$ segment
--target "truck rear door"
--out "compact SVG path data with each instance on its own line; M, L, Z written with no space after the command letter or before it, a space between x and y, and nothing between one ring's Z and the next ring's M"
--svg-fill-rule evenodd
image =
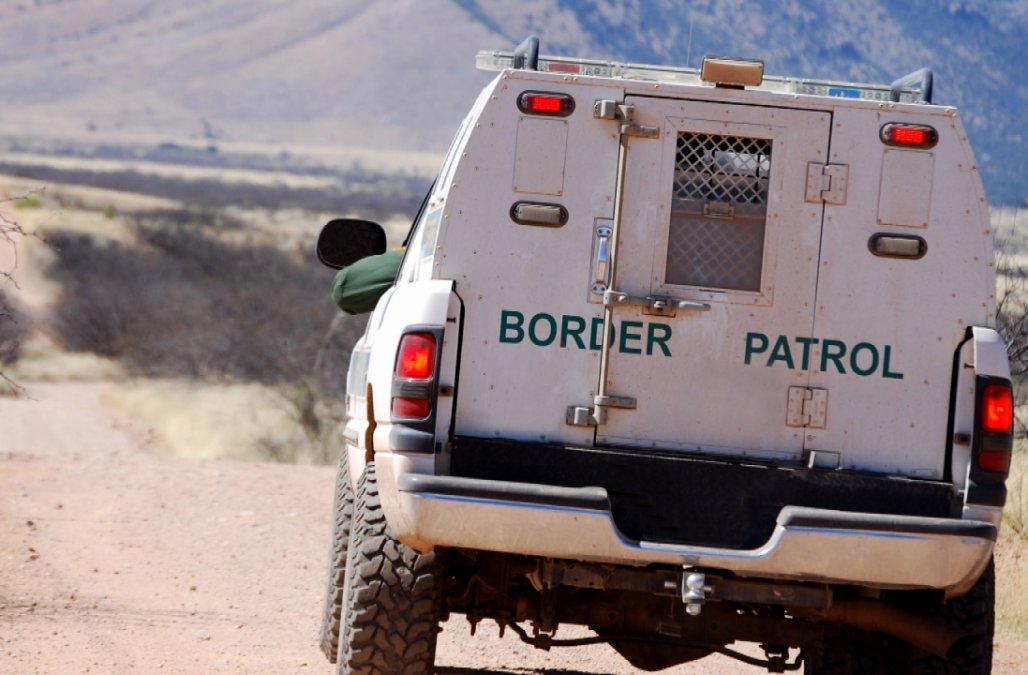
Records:
M818 425L822 393L810 391L810 374L818 354L812 342L824 204L806 199L808 164L827 161L831 116L824 112L627 96L635 131L626 138L615 247L613 279L605 299L612 328L598 388L606 413L596 432L596 443L750 457L773 461L799 461L803 455L805 428Z

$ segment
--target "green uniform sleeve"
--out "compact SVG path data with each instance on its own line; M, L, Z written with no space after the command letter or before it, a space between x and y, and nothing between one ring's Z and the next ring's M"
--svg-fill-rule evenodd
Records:
M358 314L372 311L378 300L393 284L405 252L401 250L366 257L347 267L342 269L336 274L332 288L332 296L338 306L349 314Z

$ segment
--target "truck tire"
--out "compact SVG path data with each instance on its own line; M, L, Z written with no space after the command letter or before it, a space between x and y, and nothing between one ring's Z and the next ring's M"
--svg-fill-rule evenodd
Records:
M358 484L348 553L337 668L339 675L370 675L382 673L410 675L429 675L433 669L440 616L440 585L439 572L434 553L422 554L396 540L386 522L381 506L373 461L367 467Z
M988 675L991 671L993 651L995 582L994 564L992 560L974 587L965 595L945 602L934 610L932 618L962 631L963 635L953 647L949 658L941 658L896 641L885 638L873 645L839 641L821 642L807 650L804 663L804 675L872 675L903 672L915 675Z
M995 583L994 561L990 560L989 565L971 590L963 596L948 601L937 609L935 619L961 630L964 635L953 648L949 659L944 659L912 649L910 667L905 671L917 675L987 675L991 672L993 656Z
M331 663L336 663L340 628L340 618L344 586L347 554L353 511L354 496L349 474L349 461L345 452L340 459L337 468L333 512L334 520L329 559L327 588L326 588L320 635L320 648Z

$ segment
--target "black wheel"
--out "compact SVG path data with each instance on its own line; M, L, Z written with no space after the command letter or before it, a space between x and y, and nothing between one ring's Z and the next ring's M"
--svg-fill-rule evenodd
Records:
M340 630L340 619L345 577L347 554L353 511L354 495L350 480L347 454L344 452L338 463L333 511L334 520L329 560L328 579L324 603L320 636L320 648L331 663L336 663Z
M994 566L992 560L974 587L965 595L931 607L918 607L936 621L958 629L963 635L951 649L947 658L932 655L900 642L872 633L861 633L860 640L820 642L805 651L804 671L805 675L873 675L895 673L909 673L913 675L988 675L991 671L993 651L995 580Z
M439 574L435 553L421 554L396 540L390 531L381 508L374 463L369 463L358 484L348 553L345 590L343 600L342 627L337 666L339 675L377 675L382 674L429 675L433 669L440 614Z
M993 653L995 587L994 564L992 560L974 587L965 595L945 602L936 610L935 619L961 630L962 636L950 651L949 658L944 659L912 649L910 668L906 671L918 675L987 675L991 672Z

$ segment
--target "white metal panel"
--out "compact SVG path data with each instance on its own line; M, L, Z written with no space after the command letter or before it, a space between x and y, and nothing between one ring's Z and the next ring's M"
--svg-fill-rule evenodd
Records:
M995 307L991 238L984 196L973 157L955 112L937 109L872 111L843 107L835 112L831 161L850 165L849 195L846 205L826 207L814 334L845 345L848 353L840 359L841 368L829 359L826 368L813 373L810 384L830 390L828 424L824 430L808 430L807 448L841 452L841 467L928 478L943 478L954 355L969 326L992 324ZM910 230L877 223L883 155L891 150L877 139L881 125L896 121L932 125L941 137L933 151L935 168L928 228L918 232L927 242L926 256L918 260L875 257L868 249L869 238L878 232L908 234ZM868 374L856 373L850 357L859 345L864 345L856 361ZM816 358L823 358L824 342L816 347ZM870 369L874 355L877 351L877 368Z
M515 192L530 193L559 196L563 193L565 160L568 132L568 122L564 119L559 120L523 117L518 120L513 188Z
M789 386L807 386L810 368L803 364L802 341L811 335L822 205L805 203L807 163L827 160L830 118L826 113L632 97L627 100L636 106L634 122L661 128L659 140L635 139L630 140L618 263L617 290L641 296L657 293L711 304L710 312L681 312L674 318L645 316L639 308L617 309L617 321L649 336L655 323L671 330L667 355L634 353L617 340L611 354L609 394L637 398L636 410L610 409L608 423L597 428L597 442L706 452L782 460L800 460L804 431L786 425ZM664 277L677 136L680 131L724 134L738 137L770 139L772 143L762 278L759 290L750 293L667 284Z
M881 186L879 195L878 224L914 227L927 227L932 198L932 192L934 173L934 154L930 152L909 150L887 149L882 154Z
M592 102L599 98L621 98L622 91L593 81L579 82L529 71L506 73L480 101L485 101L447 190L435 261L435 277L453 279L465 309L454 427L456 434L592 445L593 429L565 424L567 406L590 403L595 392L598 355L590 340L591 325L601 314L597 305L589 304L595 219L612 217L617 151L616 124L591 117ZM562 195L539 200L564 206L570 218L562 227L538 227L514 223L509 212L514 202L531 200L531 196L513 190L516 146L525 140L517 122L524 116L517 108L517 97L526 90L570 93L577 101L575 112L567 120L567 151L550 146L540 154L540 162L564 162L565 178Z

